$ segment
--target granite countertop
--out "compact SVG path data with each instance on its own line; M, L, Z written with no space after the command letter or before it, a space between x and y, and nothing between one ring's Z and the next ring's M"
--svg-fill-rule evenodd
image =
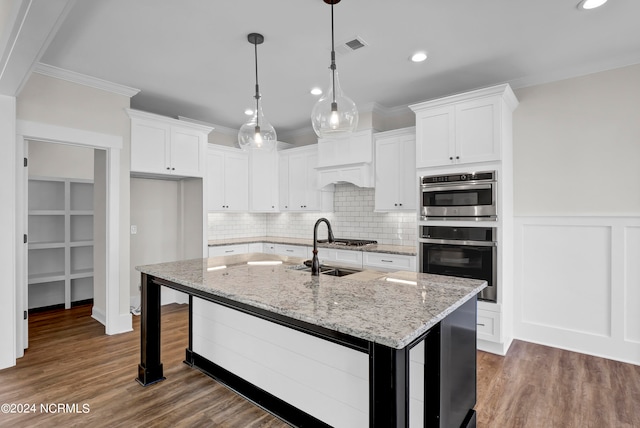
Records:
M267 243L291 245L298 245L312 247L314 243L312 239L282 237L250 237L246 238L235 238L215 240L208 240L209 247L218 246L251 243ZM318 243L318 247L323 248L333 248L351 251L374 252L415 256L416 254L416 246L406 246L382 244L372 244L361 246L348 246L336 244L322 243ZM323 235L322 239L327 239Z
M391 273L368 270L342 277L323 275L313 277L310 273L291 268L301 264L303 259L269 254L250 253L230 256L172 262L135 267L138 271L174 282L201 291L249 305L356 337L398 349L402 349L487 286L485 281L403 271ZM270 260L283 263L278 265L248 265L252 261ZM388 278L406 281L402 282L390 282Z

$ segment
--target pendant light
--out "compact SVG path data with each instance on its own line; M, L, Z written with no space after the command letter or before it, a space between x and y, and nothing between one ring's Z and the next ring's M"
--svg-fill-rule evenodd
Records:
M327 138L342 135L353 132L357 128L358 122L358 112L355 103L348 97L343 92L340 86L335 61L333 6L341 1L339 0L322 0L326 3L331 5L331 50L330 83L329 90L317 102L312 110L311 116L313 129L319 138Z
M242 125L238 134L238 141L241 149L246 150L259 150L272 151L276 144L277 136L274 127L265 119L260 100L260 94L258 80L258 72L257 45L261 44L265 41L263 35L256 33L250 33L247 37L248 41L254 45L255 59L255 73L256 77L255 92L255 109L251 119Z

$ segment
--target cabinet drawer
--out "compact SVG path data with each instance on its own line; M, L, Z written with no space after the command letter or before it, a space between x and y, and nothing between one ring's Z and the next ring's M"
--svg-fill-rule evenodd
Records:
M318 248L318 255L320 262L329 264L334 263L347 266L351 266L361 268L363 260L362 252L358 251L344 250L340 250L328 248Z
M365 252L363 258L363 267L369 267L386 270L399 270L416 271L416 256L409 256L393 254L377 253L373 253Z
M275 244L275 254L295 257L308 258L308 248L304 246L300 246L279 244Z
M477 318L477 335L478 339L486 340L495 342L499 342L500 338L500 313L478 309Z
M209 257L213 257L230 255L248 253L248 244L237 244L235 245L229 245L217 246L209 247L208 251Z

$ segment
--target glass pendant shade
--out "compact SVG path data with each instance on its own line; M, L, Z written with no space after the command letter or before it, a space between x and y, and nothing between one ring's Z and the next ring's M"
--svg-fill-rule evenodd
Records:
M337 136L355 131L357 127L359 115L355 103L348 97L343 92L340 85L337 70L330 71L329 90L317 101L312 110L311 116L313 129L319 138L328 138Z
M274 127L265 119L262 107L258 79L258 68L257 45L264 43L264 36L258 33L251 33L247 35L247 40L254 45L255 65L255 109L252 118L241 126L238 133L238 141L239 145L242 150L252 150L271 151L276 147L277 137Z
M240 148L244 150L251 150L255 149L269 151L273 150L276 146L277 138L276 132L273 126L265 119L260 101L258 99L257 106L251 119L242 125L238 134L238 140Z

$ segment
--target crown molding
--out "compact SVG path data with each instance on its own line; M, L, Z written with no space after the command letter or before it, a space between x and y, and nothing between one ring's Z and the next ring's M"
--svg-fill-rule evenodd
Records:
M239 131L236 129L215 124L208 122L190 118L183 116L178 116L178 120L192 123L210 127L218 133L234 136L237 136Z
M33 71L40 74L56 78L86 86L120 95L126 96L130 98L140 92L140 90L111 82L101 79L57 67L42 63L37 63Z

